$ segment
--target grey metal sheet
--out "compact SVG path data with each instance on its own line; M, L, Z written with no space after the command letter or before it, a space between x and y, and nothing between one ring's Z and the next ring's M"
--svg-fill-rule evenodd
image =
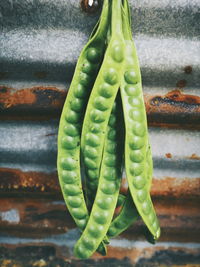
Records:
M65 234L50 236L50 232L65 231L70 224L70 220L63 225L64 204L52 203L53 198L59 194L56 172L56 143L59 117L64 99L68 90L78 56L99 16L99 12L89 15L81 10L80 2L76 0L0 0L0 165L0 190L4 193L1 198L0 221L0 231L7 232L3 227L16 234L21 228L24 235L33 231L37 233L45 232L47 237L34 240L31 236L27 239L4 235L0 237L2 248L12 246L19 248L22 242L27 249L32 242L41 247L49 243L61 253L64 245L70 259L72 253L71 249L78 232L71 230ZM198 241L198 208L200 181L200 120L200 0L130 0L132 17L132 27L140 61L145 95L150 123L150 138L152 146L155 170L152 192L162 222L165 240L153 248L142 241L135 242L131 239L134 228L122 238L112 241L110 255L120 258L122 254L141 267L140 258L147 261L163 252L162 263L172 263L167 258L174 254L173 263L198 263L199 244L192 243ZM43 196L45 192L49 192L49 198L44 201ZM21 193L28 193L29 199L25 199ZM178 262L174 259L182 257L182 261ZM36 221L35 214L38 210L39 214ZM63 212L55 214L55 209ZM178 90L168 97L174 89ZM12 199L14 193L20 194ZM178 244L176 240L185 240ZM59 216L55 224L55 217ZM192 260L188 260L190 255Z
M0 143L0 156L1 160L0 167L10 167L20 169L24 171L35 171L52 172L56 171L57 140L58 124L58 120L54 120L50 121L21 121L23 122L9 121L1 122L0 127L1 136ZM199 131L193 131L191 135L191 130L149 128L150 142L152 146L152 150L154 161L154 174L156 178L161 178L166 176L180 178L199 178L200 168L199 160L193 159L190 157L194 154L199 156L200 146L200 138ZM170 153L172 158L166 158L166 154Z
M78 1L66 1L62 0L56 1L31 1L33 0L11 1L4 0L0 2L1 23L0 52L1 72L7 72L7 78L1 83L12 85L20 81L20 87L27 86L27 84L41 84L41 80L36 78L34 74L37 71L44 71L48 73L42 83L50 84L61 83L65 84L70 82L78 55L82 47L86 42L90 32L95 23L97 16L89 16L80 11L80 5ZM198 0L194 1L187 1L183 0L175 1L158 1L131 1L133 24L133 31L141 64L144 85L154 86L174 87L179 80L184 78L183 68L189 65L193 67L193 71L192 75L187 75L187 87L194 89L199 87L199 69L200 55L199 51L200 47L200 32L199 28L200 20L200 3Z

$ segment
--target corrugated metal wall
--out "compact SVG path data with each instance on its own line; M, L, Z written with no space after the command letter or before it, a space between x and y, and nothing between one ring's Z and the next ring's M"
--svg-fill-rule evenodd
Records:
M79 0L0 0L0 233L0 266L142 266L199 266L200 262L200 211L199 207L200 189L200 0L130 0L134 35L142 70L144 90L155 169L152 190L152 196L162 225L162 235L160 241L154 246L147 243L142 236L143 225L139 221L117 239L112 240L106 259L96 255L91 260L79 261L72 257L72 247L78 236L78 232L65 207L59 188L56 171L56 143L59 117L75 66L79 54L99 16L99 10L87 7L87 1L82 1L82 9ZM82 11L84 6L87 12Z

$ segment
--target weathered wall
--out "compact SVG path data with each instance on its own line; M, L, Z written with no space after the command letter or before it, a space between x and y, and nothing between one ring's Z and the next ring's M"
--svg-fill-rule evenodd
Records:
M86 0L82 2L82 9L79 0L17 0L0 0L0 233L0 266L139 266L199 266L200 262L200 210L199 206L200 192L200 34L200 0L135 0L130 0L133 24L133 31L141 66L151 142L155 167L152 191L154 203L161 222L162 234L159 242L154 246L147 243L142 236L143 225L140 221L111 242L106 259L96 255L91 260L78 261L72 257L72 247L78 236L78 232L65 207L59 188L56 171L56 142L59 118L64 100L71 81L77 58L99 15L97 0L95 8L89 8Z

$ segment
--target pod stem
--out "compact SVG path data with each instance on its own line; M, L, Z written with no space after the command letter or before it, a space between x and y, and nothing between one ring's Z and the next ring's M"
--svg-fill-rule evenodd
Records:
M120 0L112 0L112 15L111 26L112 24L111 29L113 37L115 35L122 35L122 15L121 11L122 1Z
M112 13L107 10L110 9L109 0L104 0L103 3L103 5L101 15L99 21L99 36L104 36L106 32L105 30L107 27L107 21L110 20L110 13ZM107 17L108 15L108 19Z
M123 0L122 12L123 24L123 30L124 36L126 40L132 40L131 22L130 17L130 10L128 2L128 0Z

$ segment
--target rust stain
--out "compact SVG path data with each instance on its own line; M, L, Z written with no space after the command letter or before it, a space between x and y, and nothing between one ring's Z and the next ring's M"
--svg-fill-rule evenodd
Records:
M140 259L144 260L141 262L141 266L145 266L170 267L174 266L173 263L177 261L172 257L169 257L169 254L174 254L174 257L179 258L179 262L181 262L188 265L184 265L185 267L190 265L186 264L191 262L189 261L191 260L187 261L183 258L181 261L181 256L185 254L186 255L195 255L197 258L199 254L199 249L189 248L183 248L176 246L178 247L171 247L167 248L161 245L149 247L140 247L142 248L136 247L131 248L129 247L121 248L116 246L116 247L109 245L108 248L108 252L106 256L104 256L104 258L126 259L126 258L130 260L132 264L136 264L137 262L137 266L140 266ZM101 259L102 257L96 253L95 254L92 258L95 259ZM162 254L164 255L165 250L166 252L166 256L162 258ZM165 263L165 257L167 257L166 266ZM120 241L119 239L119 243L120 245ZM159 258L159 254L161 254L160 256ZM146 262L143 264L144 261ZM159 260L162 259L161 261Z
M0 198L0 212L8 212L14 209L19 213L19 222L5 221L0 218L0 230L18 236L31 236L38 237L45 236L51 233L63 233L76 227L64 203L65 202L56 202L50 199L40 198L31 198L29 195L29 198ZM198 203L191 200L186 200L162 199L160 198L153 201L157 213L159 217L162 229L162 235L161 240L175 241L180 240L190 241L194 239L195 243L200 238L197 234L200 230L199 225L200 227L199 207ZM144 240L144 227L140 219L125 232L121 236L133 241L137 236L137 240ZM190 230L190 237L186 234Z
M180 90L176 89L167 93L166 95L162 96L156 96L150 97L151 105L156 106L160 106L160 105L165 103L168 104L178 104L182 106L181 104L194 105L200 106L200 97L198 96L186 94L182 93Z
M36 98L32 91L30 90L23 89L16 92L12 93L12 90L10 88L0 87L1 93L0 103L3 103L3 108L8 108L12 107L16 105L21 105L25 104L29 105L35 103L36 99ZM3 89L3 93L2 91Z
M200 197L200 178L192 178L194 179L184 178L186 179L181 178L181 179L169 177L165 177L164 179L158 179L154 178L152 182L151 193L153 196L160 197L165 197L165 196L169 197L180 198L180 197L185 198L195 198Z
M20 170L16 169L4 168L0 168L0 191L5 192L14 191L21 191L21 190L29 192L29 191L40 192L47 192L56 193L60 192L60 187L58 182L57 173L48 174L39 172L24 172Z
M18 90L13 88L11 88L4 86L0 86L0 104L2 109L7 109L14 108L26 105L26 106L43 107L50 107L48 106L54 107L61 108L64 102L66 96L66 92L60 90L54 87L39 87L27 88Z
M161 128L172 129L185 129L196 130L200 130L200 124L196 123L192 123L192 121L187 123L188 124L174 123L165 123L152 121L150 120L152 119L148 118L149 119L148 124L148 126Z
M192 95L182 93L180 90L174 90L170 92L168 92L165 96L165 98L167 98L171 100L179 102L183 102L187 104L200 105L200 97Z
M182 124L186 125L189 124L198 127L197 125L200 118L200 97L195 95L184 94L184 93L177 89L169 92L165 95L156 95L158 96L145 95L145 101L147 114L149 123L155 123L173 124L179 125Z
M59 89L55 87L36 87L21 89L18 90L13 88L9 88L5 86L0 86L0 107L3 112L1 114L2 119L10 119L21 120L25 119L34 120L38 119L45 120L54 117L54 118L59 116L66 97L67 91ZM173 90L164 95L144 95L148 121L149 125L157 127L179 128L200 129L199 121L200 119L200 96L185 94L179 90Z
M39 192L49 193L53 195L59 195L60 198L62 198L60 191L60 188L58 180L57 173L50 173L50 174L39 172L24 172L18 169L4 168L0 168L0 191L7 194L15 192L28 192L41 193ZM162 179L157 179L154 176L153 183L151 189L151 193L153 197L166 197L181 198L179 197L188 198L200 198L200 178L191 178L193 179L186 178L182 178L166 177ZM126 194L127 190L127 183L125 177L122 180L121 193Z
M185 199L195 198L199 199L200 195L200 177L189 179L191 178L181 178L169 177L165 177L161 179L157 179L155 176L152 181L151 191L151 195L156 198L156 197L160 197L179 198L187 198ZM127 183L125 178L123 178L122 181L122 185L120 191L122 194L126 194L127 190Z
M184 67L184 72L187 74L191 74L193 70L192 68L193 67L189 65Z
M136 263L138 258L141 256L141 249L136 248L132 249L127 247L126 249L118 247L113 247L110 245L106 248L108 249L107 254L104 258L111 258L122 259L128 257L130 260L131 258L132 263ZM103 256L98 255L100 254L95 253L92 257L94 259L99 259ZM148 248L145 248L146 252L150 256ZM153 254L152 252L151 254Z
M12 221L13 220L6 221L0 218L0 229L10 233L11 230L17 236L44 236L51 233L63 233L70 229L75 227L74 223L65 206L64 203L57 203L52 200L41 198L43 199L19 198L0 198L0 212L8 212L13 210L17 211L19 217L19 221L17 223ZM23 229L23 232L19 231L19 229Z
M55 87L35 87L22 89L16 90L18 89L11 88L4 86L0 86L0 102L3 108L9 108L14 106L23 105L36 104L41 103L41 105L46 103L50 106L56 106L61 108L64 102L66 96L66 92ZM199 111L200 107L200 97L198 96L186 94L182 93L180 90L176 89L169 92L165 96L160 95L154 96L148 95L144 95L147 113L150 113L157 110L162 112L163 109L166 113L170 112L170 111L174 113L182 110L188 106L193 111Z
M172 154L171 153L167 153L165 154L166 158L172 158Z
M25 112L21 113L18 113L19 110L14 113L14 111L11 115L10 113L6 114L0 113L0 120L3 121L15 120L16 121L45 121L53 119L57 119L61 115L61 111L55 112L56 113L51 113L51 112L47 114L47 113L42 114L42 111L39 115L38 113L36 114L32 112L32 113L27 115ZM1 104L0 106L0 111L1 109Z
M187 85L187 81L185 80L181 80L177 82L176 86L179 88L183 88Z
M178 217L185 218L191 218L187 221L193 225L194 223L195 222L190 219L192 218L196 218L200 219L199 212L200 212L199 201L197 200L192 199L176 198L168 198L154 197L153 200L154 205L157 212L162 219L162 216L167 217L171 219L175 218L177 221ZM186 222L182 221L183 225ZM199 228L200 225L196 226Z
M98 0L93 0L93 2L91 6L89 3L91 1L87 0L81 0L81 7L83 11L89 14L93 14L99 9L101 5L100 6L100 1Z
M181 245L171 246L168 243L168 247L161 245L157 246L129 247L108 246L108 254L105 256L101 256L96 253L90 259L84 260L80 260L74 257L71 249L67 245L63 246L59 245L40 241L40 242L21 244L2 244L0 251L4 255L0 261L0 263L1 267L20 267L35 266L40 267L49 266L62 267L66 266L81 267L86 266L90 267L97 266L106 266L104 267L113 266L129 267L132 266L165 267L200 267L197 263L199 259L199 252L198 248L191 247L190 249ZM1 265L2 264L10 264L8 265ZM120 246L120 239L119 244Z
M199 233L200 235L200 230L196 228L196 227L195 223L199 224L199 220L197 221L194 220L194 218L188 218L188 220L192 220L195 221L193 225L189 227L180 222L185 220L183 219L186 219L182 217L181 216L179 220L175 220L169 217L167 217L169 218L164 220L158 219L160 220L161 230L161 236L158 241L169 242L184 242L189 243L191 242L198 243L200 242ZM121 238L131 240L129 241L141 240L145 240L144 235L144 228L137 226L137 221L135 224L121 234Z
M194 153L189 157L187 158L189 159L196 160L200 160L200 157Z

